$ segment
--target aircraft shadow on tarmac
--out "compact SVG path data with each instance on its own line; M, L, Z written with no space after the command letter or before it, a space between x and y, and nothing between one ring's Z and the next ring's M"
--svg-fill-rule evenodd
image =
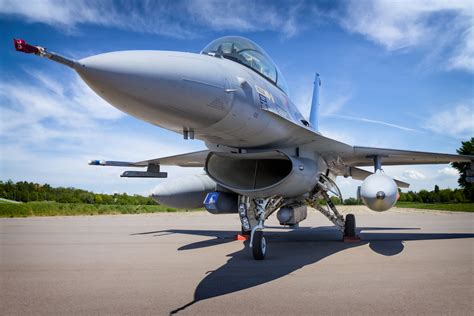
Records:
M473 238L474 234L464 233L431 233L399 232L420 230L417 228L358 227L358 233L362 241L355 243L343 243L341 233L332 226L327 227L307 228L301 228L286 232L267 231L265 235L269 246L269 251L265 260L261 261L254 261L247 243L243 249L228 255L229 259L226 264L213 271L208 271L195 290L194 300L170 312L170 315L175 314L200 301L246 289L275 280L291 273L303 267L317 262L327 257L344 250L368 244L373 251L383 256L393 256L402 252L404 248L403 241L422 240L435 240L465 238ZM171 234L184 234L214 237L208 240L193 243L180 247L179 251L203 248L235 241L235 231L189 230L170 229L170 230L139 233L133 235L146 235L161 236Z

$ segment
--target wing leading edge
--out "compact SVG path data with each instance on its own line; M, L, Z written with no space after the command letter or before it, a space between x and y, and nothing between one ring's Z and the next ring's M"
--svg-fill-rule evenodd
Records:
M344 159L345 163L350 166L371 166L374 164L373 160L375 156L380 157L383 165L406 165L429 164L445 164L455 162L474 162L474 155L462 155L438 153L414 151L389 149L368 147L354 146L354 154L351 156Z
M342 159L344 165L349 166L373 166L375 156L381 157L383 165L402 165L425 164L445 164L453 162L474 162L474 155L464 155L424 152L359 146L352 146L322 135L306 127L301 126L293 122L275 114L276 119L283 120L287 123L289 134L294 143L306 148L319 154L328 160Z
M160 158L136 162L111 161L97 160L91 160L88 165L125 167L146 167L147 171L125 171L120 177L135 178L166 178L168 173L160 171L160 166L163 165L170 166L193 167L202 167L205 165L205 161L209 151L204 150L202 151L194 152Z
M170 166L193 167L204 167L206 158L209 152L208 150L202 150L204 151L199 151L171 156L147 160L136 162L111 161L99 160L90 160L89 165L107 166L128 167L147 167L151 165L165 165Z

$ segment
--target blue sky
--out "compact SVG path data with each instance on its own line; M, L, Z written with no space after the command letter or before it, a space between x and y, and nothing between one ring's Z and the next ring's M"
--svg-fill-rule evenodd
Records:
M460 142L474 135L474 46L473 5L471 1L284 1L135 1L20 1L0 0L0 117L0 179L25 180L61 186L72 186L105 193L120 192L147 194L162 180L126 179L118 177L123 169L87 166L88 159L141 160L202 149L204 145L199 141L183 141L182 136L137 120L116 110L98 97L71 70L46 60L15 52L11 41L15 37L77 59L108 51L143 49L198 52L210 41L223 35L240 35L256 41L276 62L288 81L291 97L304 115L308 115L314 74L318 70L322 78L320 128L324 134L353 145L372 146L427 151L454 153ZM385 167L386 173L410 182L413 189L431 188L436 184L443 188L457 186L457 173L447 165L425 166ZM345 196L354 196L359 181L340 179L339 184ZM166 168L170 179L188 174L202 173L202 169Z

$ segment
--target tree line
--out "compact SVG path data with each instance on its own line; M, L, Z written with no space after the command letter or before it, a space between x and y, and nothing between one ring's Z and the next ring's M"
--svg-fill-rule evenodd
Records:
M126 205L156 205L156 202L150 197L146 197L139 195L127 195L126 193L118 194L109 194L95 193L85 190L68 187L62 187L54 188L47 184L41 184L30 182L22 181L14 183L10 180L5 182L0 181L0 198L23 202L42 201L52 201L60 203L74 203L97 204Z
M457 203L470 202L470 196L467 197L466 190L460 189L440 189L436 184L433 191L429 191L425 190L421 190L418 192L409 191L405 193L400 191L400 195L399 202L411 202L434 203Z
M150 197L146 197L139 195L128 195L125 193L106 194L96 193L80 189L70 187L66 188L62 187L54 188L47 184L42 185L37 183L23 181L15 183L10 180L6 182L0 181L0 198L23 202L42 201L52 201L60 203L74 203L97 204L122 205L153 205L158 204ZM399 202L439 203L457 203L474 202L472 199L472 191L464 189L441 189L436 184L433 191L426 190L402 192L399 188ZM362 202L355 198L348 198L341 201L336 197L331 198L334 204L356 205Z

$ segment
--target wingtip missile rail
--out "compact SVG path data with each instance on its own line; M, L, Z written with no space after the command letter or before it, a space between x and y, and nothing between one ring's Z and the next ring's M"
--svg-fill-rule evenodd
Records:
M136 163L119 161L114 161L96 160L90 160L88 163L88 165L100 166L106 166L125 167L145 167L148 165L137 165Z
M53 52L49 52L46 48L40 46L36 46L28 44L25 40L21 39L13 39L14 45L16 51L21 52L28 54L34 54L54 61L67 66L71 68L77 68L80 64L76 61L65 57Z

